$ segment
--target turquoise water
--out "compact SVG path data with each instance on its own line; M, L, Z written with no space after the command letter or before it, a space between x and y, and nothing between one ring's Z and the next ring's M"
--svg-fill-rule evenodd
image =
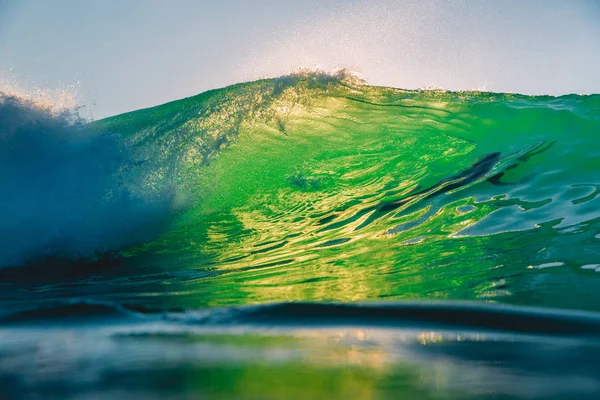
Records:
M3 97L1 114L3 142L0 180L8 195L0 202L8 217L0 227L3 316L0 381L14 396L105 397L120 395L225 398L397 398L594 398L600 391L598 356L600 316L600 95L538 96L476 92L413 91L369 86L348 75L300 74L232 86L145 110L136 111L87 124L70 116L52 114L18 99Z

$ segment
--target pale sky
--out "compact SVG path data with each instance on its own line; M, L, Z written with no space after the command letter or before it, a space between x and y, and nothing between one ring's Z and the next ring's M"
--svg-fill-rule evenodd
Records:
M480 89L538 94L600 93L600 0L346 0L220 0L216 1L90 0L0 0L0 85L17 85L28 90L36 88L72 90L92 117L99 118L158 104L238 82L285 74L301 67L332 69L344 67L360 73L370 83L411 89L432 86L455 90Z

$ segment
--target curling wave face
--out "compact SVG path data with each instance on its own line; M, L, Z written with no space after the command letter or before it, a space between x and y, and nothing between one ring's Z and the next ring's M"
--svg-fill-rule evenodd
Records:
M80 128L93 139L77 167L81 170L107 162L98 142L117 137L122 159L108 167L110 178L106 183L86 171L85 188L91 190L86 208L65 211L80 202L63 202L50 196L65 191L48 188L41 206L53 226L65 213L78 215L76 221L63 222L78 238L108 221L111 228L102 237L100 249L84 246L77 256L94 250L118 250L112 263L120 266L89 281L85 266L75 265L85 283L77 286L49 281L42 292L75 293L106 286L112 294L121 287L125 298L162 306L192 307L254 303L269 301L415 299L491 300L524 305L600 310L600 253L600 174L600 96L537 97L475 92L413 91L368 86L345 74L332 75L307 73L237 85L160 106L98 121ZM108 212L95 212L96 200L118 188L135 204L133 215L124 211L130 203L103 202ZM38 184L19 174L7 198L23 197L18 191ZM27 223L2 224L8 244L17 224L27 230ZM160 221L160 229L147 230L140 221ZM163 219L144 218L145 204ZM129 238L130 242L111 242L112 236ZM128 228L153 235L129 234ZM28 141L45 148L48 144Z

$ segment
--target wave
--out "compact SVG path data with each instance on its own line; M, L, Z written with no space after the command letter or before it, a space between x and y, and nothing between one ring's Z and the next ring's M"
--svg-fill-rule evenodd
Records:
M84 124L73 124L20 104L10 112L30 113L42 121L36 129L21 129L3 140L22 144L2 156L2 178L8 195L3 199L11 217L0 223L3 243L17 243L3 248L3 265L15 264L53 253L83 256L96 252L115 251L117 269L99 274L78 261L68 266L85 272L65 283L60 262L30 296L54 294L76 297L104 291L127 298L131 292L162 308L240 305L275 301L480 300L559 308L600 310L599 275L600 185L596 160L600 158L600 95L534 96L482 92L414 91L370 86L343 71L333 75L306 72L284 77L240 84L163 105ZM29 285L26 270L10 276L20 285ZM50 131L39 140L35 132Z

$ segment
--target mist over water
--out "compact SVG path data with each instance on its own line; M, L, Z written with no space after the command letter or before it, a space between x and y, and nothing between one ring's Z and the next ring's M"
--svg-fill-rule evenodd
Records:
M411 89L426 87L442 87L449 90L482 90L536 94L600 93L600 81L594 71L600 60L600 28L597 23L600 12L598 3L549 1L544 3L509 1L465 1L443 2L434 0L397 2L384 0L375 2L350 2L318 15L310 15L288 24L282 31L253 47L248 58L239 64L249 76L286 74L300 67L318 67L326 69L345 67L361 73L370 84Z
M2 213L0 224L0 266L13 266L30 262L38 262L48 257L73 258L90 256L98 252L106 252L153 236L169 209L169 193L162 189L140 192L137 181L135 193L131 191L134 183L126 174L135 167L134 159L121 139L116 135L86 132L85 123L76 112L68 109L59 110L23 97L0 93L0 209Z

